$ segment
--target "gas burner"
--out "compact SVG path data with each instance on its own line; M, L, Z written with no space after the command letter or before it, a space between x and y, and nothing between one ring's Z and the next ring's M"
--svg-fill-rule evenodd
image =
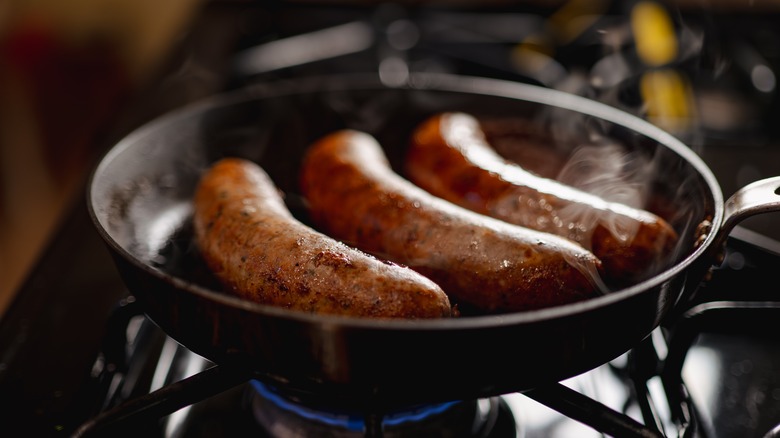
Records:
M379 422L378 427L384 437L422 437L437 436L460 437L516 437L512 415L497 397L468 401L459 401L424 405L384 414L379 420L362 414L325 407L312 407L304 401L287 397L266 384L253 380L250 385L254 392L252 406L254 417L266 432L272 437L323 437L346 438L367 436L368 430Z

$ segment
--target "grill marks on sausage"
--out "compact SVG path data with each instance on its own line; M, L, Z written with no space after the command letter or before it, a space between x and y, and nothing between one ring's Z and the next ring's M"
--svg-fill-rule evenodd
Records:
M293 218L267 174L254 163L236 158L227 158L215 163L203 176L196 191L194 221L196 240L206 263L231 292L253 301L300 311L366 317L397 318L434 318L451 316L449 299L436 284L410 269L382 262L374 257L343 244L310 228Z

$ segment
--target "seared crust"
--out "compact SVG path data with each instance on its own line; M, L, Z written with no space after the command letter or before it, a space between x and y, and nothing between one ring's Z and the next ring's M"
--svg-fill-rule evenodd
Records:
M257 302L306 312L380 318L435 318L451 316L451 308L448 298L438 285L410 269L383 261L341 243L310 228L293 217L269 176L256 163L236 158L226 158L214 164L202 177L194 198L194 225L197 244L208 266L232 293Z
M377 254L408 266L436 281L450 296L452 303L468 305L488 314L535 309L579 301L600 293L594 285L601 262L589 252L577 245L560 237L523 228L469 211L428 193L403 178L392 170L380 146L374 138L362 132L343 130L324 137L310 147L304 159L301 170L301 188L308 202L313 222L326 233L371 253Z
M431 193L474 211L515 224L558 235L575 242L592 251L603 263L606 279L616 287L634 283L654 273L666 263L678 240L676 231L663 219L647 211L612 202L547 178L542 178L503 158L488 144L477 119L465 113L447 113L433 116L418 127L413 136L405 163L405 173L413 182Z

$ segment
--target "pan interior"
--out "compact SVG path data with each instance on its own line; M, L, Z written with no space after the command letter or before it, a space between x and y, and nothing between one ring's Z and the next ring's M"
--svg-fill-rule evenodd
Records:
M648 191L643 207L667 219L681 235L681 242L673 261L659 272L691 256L699 223L718 214L719 196L702 170L676 149L634 129L578 111L562 108L554 93L546 103L547 90L528 88L534 91L526 96L520 85L508 96L501 90L472 92L468 80L441 87L430 81L424 86L385 87L372 77L361 81L320 79L304 83L278 84L242 90L180 110L141 128L126 138L108 153L93 174L89 203L98 224L113 245L140 263L160 272L217 292L221 288L202 263L192 237L191 220L191 198L200 175L215 160L228 156L248 158L260 164L284 193L290 210L304 223L308 223L303 200L298 191L297 171L303 152L314 140L337 129L350 128L365 131L375 136L383 146L393 166L398 170L411 132L422 120L438 112L460 110L491 121L524 120L539 128L550 142L568 147L558 152L568 159L584 150L601 151L617 146L621 159L630 159L635 172L646 174Z

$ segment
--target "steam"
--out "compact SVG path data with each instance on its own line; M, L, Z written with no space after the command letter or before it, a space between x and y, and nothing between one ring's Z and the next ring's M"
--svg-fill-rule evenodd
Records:
M604 295L610 292L611 288L605 283L594 262L593 259L585 257L581 253L577 253L568 251L560 251L564 259L568 264L581 273L588 279L595 290Z
M575 150L570 159L561 170L557 179L562 182L576 187L612 202L619 202L635 208L642 208L647 194L647 183L652 176L652 166L646 161L637 156L626 153L624 148L613 141L605 139L597 144L584 145ZM633 169L630 174L626 171L633 162Z
M480 124L489 130L499 128L499 133L486 133L486 141L500 140L502 146L495 151L507 161L503 165L493 164L494 170L506 181L518 181L519 187L505 191L501 197L488 205L490 214L508 221L562 236L590 250L596 250L593 233L600 229L606 230L618 244L633 248L638 234L643 233L635 248L646 248L646 257L637 252L636 273L640 278L657 273L691 247L692 233L701 217L701 193L696 193L701 185L695 172L676 154L655 140L631 134L602 120L560 109L549 108L537 115L515 122L510 118ZM669 222L681 235L676 247L670 249L669 235L662 233L649 241L643 230L644 224L657 223L657 215ZM549 172L542 178L525 169L539 168L535 160L553 154L561 159L556 172ZM620 270L620 252L609 256L609 272ZM599 255L612 254L612 244L598 246ZM533 148L548 152L527 152ZM505 127L515 123L514 129ZM577 267L576 261L569 262Z
M565 157L556 176L540 177L528 169L539 167L533 162L544 156L540 153L527 154L530 158L525 160L518 154L509 153L505 150L501 153L486 144L493 142L482 136L475 120L468 117L449 116L443 131L447 133L449 143L463 145L462 150L471 161L500 175L502 179L517 184L489 206L493 214L515 223L561 235L590 248L593 230L599 225L609 230L615 238L625 243L630 242L639 230L640 222L651 218L643 211L652 182L656 174L656 167L651 160L635 152L631 152L616 139L596 133L600 126L594 123L587 125L582 117L576 114L566 113L570 117L554 117L549 127L549 137L527 142L522 135L511 142L516 149L563 147L572 147L572 152L558 151L558 155Z
M576 149L561 170L556 180L598 197L606 201L640 210L646 207L648 194L652 181L656 174L656 167L652 161L635 153L630 153L614 140L603 137L592 144L585 144ZM639 225L635 214L618 214L617 206L610 204L605 212L589 208L593 204L573 203L562 208L558 213L563 222L572 223L599 224L609 230L612 235L622 242L630 242L638 231Z

